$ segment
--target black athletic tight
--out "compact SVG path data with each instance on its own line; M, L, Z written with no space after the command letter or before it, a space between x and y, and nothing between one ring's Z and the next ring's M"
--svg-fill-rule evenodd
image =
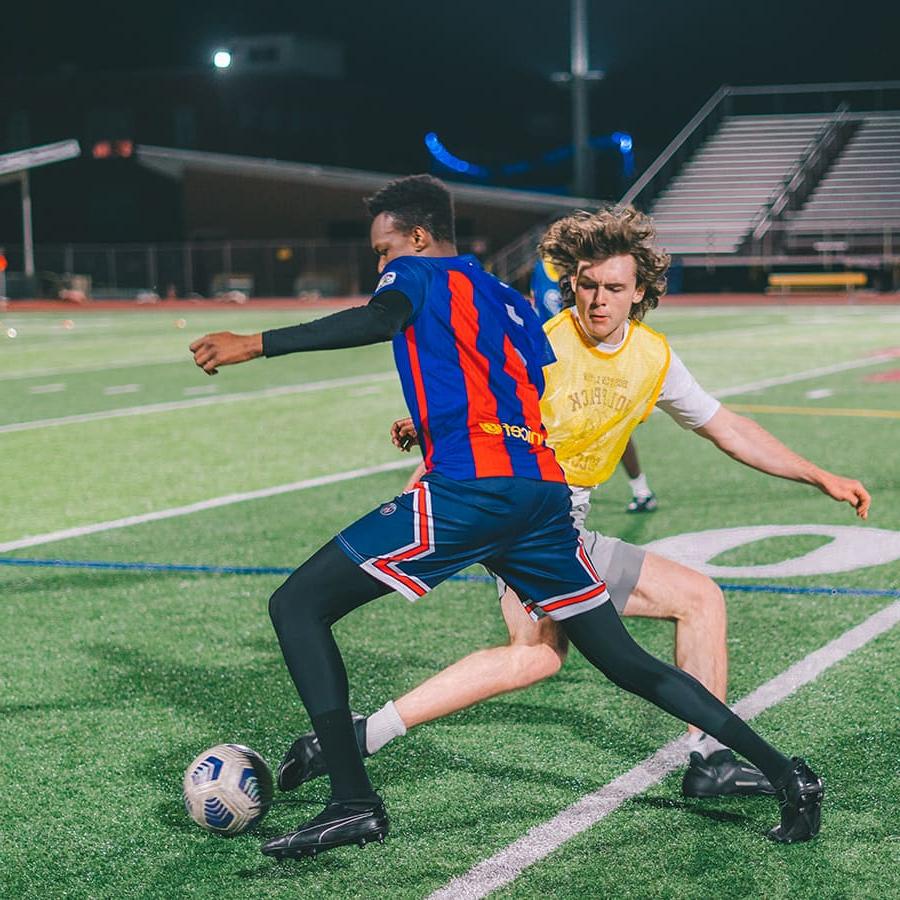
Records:
M269 611L290 673L311 718L327 760L335 799L363 798L373 793L358 752L349 712L349 695L346 671L330 627L350 611L391 591L358 568L333 540L297 569L270 598ZM565 632L580 652L615 684L646 699L677 718L692 723L750 760L775 784L782 782L790 767L790 761L763 740L691 676L647 653L633 640L610 602L562 622Z
M310 717L328 763L334 800L342 800L369 797L373 791L360 758L349 711L349 689L345 667L330 627L350 611L391 591L368 575L350 560L333 539L296 570L270 598L269 611L290 674Z
M753 762L773 784L783 780L791 767L791 761L768 744L691 675L658 659L641 648L630 635L610 601L590 611L565 620L561 624L568 637L584 656L610 680L627 691L642 697L684 722L693 724Z

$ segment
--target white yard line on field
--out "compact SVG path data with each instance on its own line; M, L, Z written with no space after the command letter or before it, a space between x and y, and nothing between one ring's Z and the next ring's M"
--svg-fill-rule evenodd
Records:
M320 476L296 482L240 493L226 495L178 507L70 528L0 543L0 553L7 552L146 523L183 516L250 500L254 500L355 479L375 474L410 468L416 464L416 459L406 458L378 465Z
M783 322L762 324L743 327L734 327L707 332L665 333L667 340L676 348L684 344L693 343L703 343L710 339L737 337L750 337L771 331L784 331L785 326Z
M93 364L77 366L58 367L10 372L0 374L0 381L15 380L22 380L54 376L98 372L125 368L132 369L143 366L164 365L175 363L193 364L191 357L186 351L175 356L144 360L123 360L100 364Z
M292 395L358 385L368 385L374 382L386 381L396 378L395 372L381 372L256 390L211 396L198 397L186 400L162 402L54 418L47 418L7 424L0 426L0 434L33 430L42 428L167 412L241 401Z
M317 390L392 379L394 372L383 372L373 374L265 389L257 391L238 392L210 397L199 397L189 400L163 402L103 411L12 423L0 426L0 434L89 422L115 418L170 412L182 409L221 403L303 393ZM892 358L896 358L896 354L886 353L865 358L797 372L732 387L715 390L710 393L717 397L728 397L763 389L769 387L792 383L848 370L876 365ZM51 374L51 370L45 370L45 374Z
M624 803L657 783L684 764L687 745L685 736L665 745L641 763L595 792L585 796L550 820L532 828L519 839L430 895L429 900L477 900L511 883L528 867L542 860L565 843L608 816ZM750 719L781 701L866 644L900 622L900 600L883 609L807 656L745 697L732 708L744 719Z
M185 387L183 390L183 394L190 397L217 394L219 387L217 384L214 383L208 384L190 387Z
M878 365L898 356L894 353L882 353L873 356L844 362L774 377L731 387L715 390L711 392L717 398L729 397L777 386L829 375L844 371Z

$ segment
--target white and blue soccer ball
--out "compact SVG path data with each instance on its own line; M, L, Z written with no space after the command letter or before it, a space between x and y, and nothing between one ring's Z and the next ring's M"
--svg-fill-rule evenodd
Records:
M186 810L192 819L203 828L216 833L229 836L237 835L257 825L263 818L271 806L274 793L272 775L263 757L248 747L237 744L219 744L198 755L186 770L183 783L183 793Z

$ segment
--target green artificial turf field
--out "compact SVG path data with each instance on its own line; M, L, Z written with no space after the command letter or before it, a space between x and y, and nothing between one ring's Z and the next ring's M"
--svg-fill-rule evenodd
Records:
M185 815L179 794L184 768L203 748L226 740L248 744L276 765L289 741L309 725L282 663L265 604L281 577L0 565L0 709L3 739L0 897L424 898L582 797L623 774L682 732L679 723L605 682L574 652L556 678L414 731L368 762L393 819L385 846L343 848L315 860L278 863L259 855L259 843L317 812L328 786L322 780L280 797L258 831L227 840L199 830ZM296 320L295 313L245 310L76 314L68 328L61 315L6 312L0 326L0 558L254 566L296 566L341 527L401 489L407 474L387 438L389 423L405 411L387 346L254 362L208 378L192 365L185 346L206 330L250 331ZM684 800L677 771L531 866L496 894L513 897L884 897L900 895L897 750L900 629L878 636L754 721L773 743L806 756L827 782L822 836L806 846L776 847L761 836L778 819L771 799ZM872 355L900 347L900 310L890 307L659 310L651 316L701 382L824 467L863 479L875 498L868 524L812 489L748 471L657 413L636 434L641 458L661 506L652 516L628 516L628 485L620 472L595 496L589 525L639 544L708 529L779 525L848 526L900 533L900 381L890 380L900 361ZM727 584L796 586L797 593L728 589L732 702L900 598L900 560L855 568L852 552L832 572L790 577L724 576ZM454 580L415 606L394 595L364 608L337 625L356 709L370 711L471 650L504 640L505 632L491 585ZM723 567L769 565L813 552L831 538L805 533L746 542L710 560ZM673 629L666 623L631 619L628 628L653 652L670 657ZM204 501L287 485L268 496L203 506ZM94 527L131 516L148 518L123 527Z

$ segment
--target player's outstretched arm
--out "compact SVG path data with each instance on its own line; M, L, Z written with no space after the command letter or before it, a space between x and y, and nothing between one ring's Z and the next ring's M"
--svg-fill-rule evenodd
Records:
M236 364L256 358L263 354L262 334L240 335L230 332L219 332L205 335L192 343L189 349L193 354L196 365L210 375L215 375L219 366Z
M828 472L788 448L759 424L724 407L720 408L708 422L694 431L708 440L737 461L770 475L813 485L836 501L850 503L860 518L867 519L871 499L869 494L861 482Z
M314 321L246 336L223 332L203 336L190 345L196 364L210 375L216 374L218 366L239 363L263 355L268 358L296 352L357 347L391 340L404 326L412 311L412 304L402 292L390 290L380 292L365 305L344 310Z

